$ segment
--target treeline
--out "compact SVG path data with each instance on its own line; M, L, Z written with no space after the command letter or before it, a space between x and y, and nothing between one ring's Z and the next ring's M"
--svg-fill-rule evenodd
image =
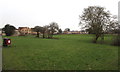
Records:
M42 38L53 38L53 35L56 31L56 34L59 34L63 32L61 31L63 30L59 29L59 25L55 22L52 22L48 25L46 25L42 27L43 26L35 26L32 30L36 32L37 32L37 36L35 37L39 37L40 33L42 34Z
M36 32L37 33L36 36L37 37L39 38L41 34L42 36L42 38L53 38L53 35L56 34L61 34L62 32L62 31L59 27L58 23L54 22L52 22L48 25L46 25L42 27L43 26L36 26L33 28L31 28L31 32ZM2 32L6 34L6 36L11 36L15 34L15 30L18 29L14 26L9 24L7 24L3 27L5 28L2 28ZM24 32L18 31L20 34L20 36L23 36L28 35L23 33Z

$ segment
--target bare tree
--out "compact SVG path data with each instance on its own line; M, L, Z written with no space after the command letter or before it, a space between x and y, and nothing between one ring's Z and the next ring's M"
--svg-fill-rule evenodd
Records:
M37 32L37 36L35 37L39 37L39 33L42 31L42 27L38 26L35 26L33 30L36 32Z
M62 29L61 29L58 30L60 35L62 33Z
M43 25L41 32L43 34L43 38L45 38L45 34L47 33L48 29L48 25L44 26Z
M66 32L70 31L70 28L65 28L64 32L65 31L68 31Z
M54 32L57 32L59 28L58 24L55 22L51 22L48 28L48 38L52 38L53 36Z
M110 19L110 15L109 11L105 11L105 8L104 7L96 6L90 6L87 8L85 8L83 13L80 17L80 21L81 19L80 24L81 25L85 26L83 27L89 29L90 29L93 34L95 34L95 38L93 42L96 43L99 37L104 37L104 32L108 23L108 22Z

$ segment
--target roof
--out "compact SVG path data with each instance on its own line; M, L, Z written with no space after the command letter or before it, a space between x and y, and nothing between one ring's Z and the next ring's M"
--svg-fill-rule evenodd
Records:
M30 27L20 27L17 29L21 29L28 28Z

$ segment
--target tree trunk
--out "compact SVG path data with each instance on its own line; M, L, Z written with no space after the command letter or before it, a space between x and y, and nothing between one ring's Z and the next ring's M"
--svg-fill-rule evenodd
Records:
M97 43L97 41L99 37L99 36L96 35L95 40L92 42Z
M104 33L101 37L101 45L104 41Z
M37 32L37 36L35 37L39 37L39 32Z
M48 38L50 38L50 33L48 31Z
M52 33L50 32L48 32L48 38L52 38Z
M51 34L51 39L53 36L53 31Z
M43 31L43 38L45 38L45 33Z

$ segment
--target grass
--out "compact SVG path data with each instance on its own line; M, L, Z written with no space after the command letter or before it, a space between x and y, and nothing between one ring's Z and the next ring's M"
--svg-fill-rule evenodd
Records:
M5 48L3 48L3 70L117 70L118 68L118 47L112 46L108 44L111 43L111 38L113 38L109 35L106 35L105 38L105 43L107 44L95 44L91 42L92 36L93 35L56 35L53 37L57 37L60 39L43 39L39 38L39 39L32 36L10 37L8 37L12 39L12 43L11 47Z

